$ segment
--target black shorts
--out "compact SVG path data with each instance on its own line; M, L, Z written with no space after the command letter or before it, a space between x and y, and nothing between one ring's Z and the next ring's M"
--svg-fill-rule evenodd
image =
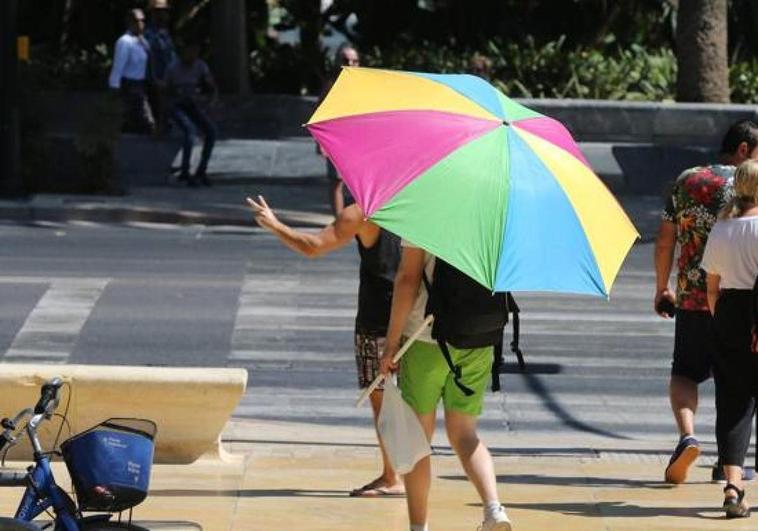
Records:
M703 382L711 377L715 345L712 315L707 311L696 311L677 309L675 320L675 343L671 375L684 377L698 384Z

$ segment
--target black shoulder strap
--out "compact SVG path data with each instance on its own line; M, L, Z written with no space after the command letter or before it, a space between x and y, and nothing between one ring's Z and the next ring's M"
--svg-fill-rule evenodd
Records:
M520 310L515 300L509 291L507 297L507 303L510 311L513 315L513 338L510 344L511 351L516 355L517 360L521 373L526 372L526 367L523 355L519 345L520 341Z
M462 373L461 366L454 364L450 355L447 343L443 340L438 338L437 341L439 347L450 369L454 376L454 382L459 389L467 396L470 396L474 394L473 390L463 384L460 380Z
M526 367L524 358L523 353L519 347L520 335L520 322L519 313L515 312L513 315L513 338L510 344L511 350L516 356L520 371L522 372L526 372Z
M474 394L473 390L463 384L460 380L462 373L460 365L455 365L452 360L447 343L443 338L437 337L437 342L440 349L450 370L454 376L454 382L459 389L467 396L470 396ZM427 295L431 300L432 292L432 286L424 269L423 274L423 280L427 291Z
M493 363L491 373L492 379L491 388L492 392L497 392L501 390L500 377L500 372L503 362L503 343L502 340L494 346L493 353Z

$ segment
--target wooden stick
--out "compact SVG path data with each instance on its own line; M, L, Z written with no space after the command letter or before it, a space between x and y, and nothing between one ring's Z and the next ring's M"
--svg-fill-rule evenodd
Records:
M433 315L429 315L415 332L410 337L401 348L393 357L393 363L397 363L411 346L423 332L433 321ZM356 407L360 407L363 403L385 378L384 374L379 374L373 381L370 386L363 391L356 403Z

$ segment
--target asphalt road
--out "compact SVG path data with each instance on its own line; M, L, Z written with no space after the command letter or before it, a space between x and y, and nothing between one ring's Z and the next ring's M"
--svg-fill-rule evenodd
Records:
M256 231L135 225L131 227L73 223L30 226L0 224L0 362L61 363L245 367L250 373L249 390L235 413L239 417L368 427L368 414L352 407L357 393L352 344L352 329L357 289L357 252L351 247L318 261L303 260L284 249L271 237ZM519 296L522 313L522 344L531 373L523 375L511 370L501 378L505 394L488 394L483 429L518 433L593 434L615 439L676 437L666 395L674 323L660 319L650 311L654 280L651 264L652 244L644 241L634 247L618 279L610 301L582 297ZM704 384L699 419L705 440L711 440L714 415L712 384Z

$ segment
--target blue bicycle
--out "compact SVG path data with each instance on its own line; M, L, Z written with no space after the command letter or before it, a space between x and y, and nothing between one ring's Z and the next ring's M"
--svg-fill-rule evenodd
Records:
M56 377L42 385L40 398L34 408L23 409L14 419L4 418L0 423L4 430L0 436L0 452L17 444L25 430L33 451L34 465L25 470L12 470L0 468L0 487L27 487L13 519L0 518L0 530L51 529L55 531L95 531L118 530L148 531L131 523L131 511L127 522L112 521L113 513L119 513L142 502L147 495L156 424L142 419L110 419L61 443L61 451L44 452L37 431L40 424L51 419L60 402L63 381ZM50 464L51 455L62 455L72 479L77 502L57 485ZM45 512L52 518L50 522L34 525L29 523ZM86 516L82 515L88 510L102 513ZM21 423L28 418L24 427ZM63 422L68 422L63 414Z

